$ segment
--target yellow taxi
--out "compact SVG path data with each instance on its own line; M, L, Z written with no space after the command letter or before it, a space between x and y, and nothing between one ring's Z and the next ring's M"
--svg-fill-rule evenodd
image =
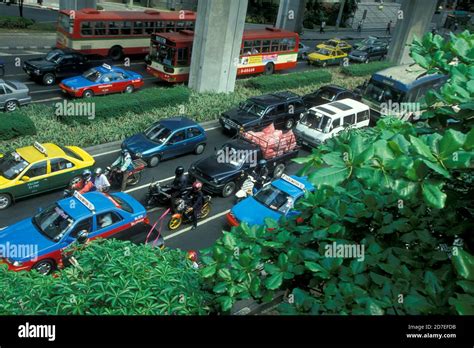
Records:
M307 59L308 64L313 65L318 65L324 67L328 65L335 65L344 63L344 59L348 57L348 54L339 49L327 46L323 46L319 48L314 52L308 54Z
M332 39L325 41L322 43L317 45L316 48L317 49L326 47L330 47L335 49L339 49L346 53L347 53L351 52L352 46L345 41L338 39Z
M34 145L21 148L7 155L0 154L0 210L7 208L17 199L42 193L60 188L66 187L73 178L80 176L83 170L89 169L94 165L95 161L92 156L82 149L75 146L60 146L50 143L41 144L35 141Z

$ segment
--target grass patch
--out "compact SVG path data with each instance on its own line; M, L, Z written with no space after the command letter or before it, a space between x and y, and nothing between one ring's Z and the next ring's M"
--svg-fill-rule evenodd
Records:
M313 71L303 72L281 75L272 75L256 77L248 80L248 86L257 89L262 92L276 91L279 90L288 89L311 85L318 83L329 83L332 79L332 74L327 70L315 70Z
M36 129L35 125L31 119L22 110L18 110L10 113L4 113L0 114L0 140L8 140L16 137L28 135L32 135L36 134Z
M1 15L0 18L0 28L11 29L24 29L31 25L35 24L34 20L29 19L20 17L12 16L7 16Z
M342 72L347 75L352 76L363 76L370 75L381 70L394 66L394 64L389 62L373 62L365 64L353 64L342 68Z

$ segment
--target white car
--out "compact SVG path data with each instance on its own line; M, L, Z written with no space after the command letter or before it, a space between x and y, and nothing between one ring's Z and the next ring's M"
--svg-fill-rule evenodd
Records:
M311 108L306 112L302 114L298 122L294 131L299 141L302 145L315 147L329 139L335 136L346 128L359 128L368 126L370 121L370 109L367 105L352 99L341 99L343 100L337 101Z

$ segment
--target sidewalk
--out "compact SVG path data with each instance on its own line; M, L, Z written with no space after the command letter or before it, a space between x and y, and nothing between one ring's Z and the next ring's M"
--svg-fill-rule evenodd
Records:
M105 10L118 11L143 11L152 9L162 11L170 11L164 8L157 8L159 7L150 8L137 5L134 4L132 8L128 8L128 4L108 2L98 2L97 5L101 7ZM46 9L57 11L59 11L59 0L43 0L42 5L39 5L36 0L27 0L24 4L25 7L37 8Z

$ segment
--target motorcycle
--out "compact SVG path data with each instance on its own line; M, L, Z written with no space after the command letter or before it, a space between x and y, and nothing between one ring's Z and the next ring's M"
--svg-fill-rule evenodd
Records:
M133 170L129 171L127 179L126 186L133 186L137 185L140 181L141 177L141 173L147 165L145 161L140 158L133 159ZM122 182L122 173L116 168L111 168L109 165L104 172L111 185L115 187L120 187Z
M266 185L269 184L269 180L267 176L259 176L255 173L247 174L247 177L243 181L239 190L235 194L237 202L239 202L244 199L252 196L259 190ZM241 176L245 176L244 172Z
M161 186L159 182L152 182L149 186L147 194L145 198L145 207L150 208L159 205L164 205L166 206L171 205L171 200L173 189L170 185L165 185ZM190 191L191 191L192 187L187 187L181 194L178 198L182 198L187 196Z
M64 198L71 197L74 195L74 192L79 191L84 187L84 179L81 177L75 177L77 178L73 178L68 185L69 186L65 189L63 194Z
M192 211L188 201L183 198L177 198L175 204L175 212L172 216L168 224L168 228L171 230L175 230L180 227L183 222L188 223L192 221ZM211 209L211 195L204 195L203 199L204 201L200 212L198 216L198 219L206 218L209 214Z

